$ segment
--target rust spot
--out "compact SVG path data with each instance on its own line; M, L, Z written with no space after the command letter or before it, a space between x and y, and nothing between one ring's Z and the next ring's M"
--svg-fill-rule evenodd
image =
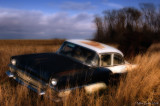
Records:
M102 44L92 41L82 41L80 42L88 45L93 46L97 48L101 49L105 48Z

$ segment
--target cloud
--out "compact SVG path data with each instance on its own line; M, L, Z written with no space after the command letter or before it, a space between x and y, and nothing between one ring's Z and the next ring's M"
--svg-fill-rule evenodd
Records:
M120 9L118 8L123 8L123 6L119 4L109 2L105 5L116 8Z
M46 15L42 12L38 11L30 11L11 9L6 9L0 8L0 39L22 39L20 38L29 39L39 39L58 38L91 38L94 31L94 23L92 22L94 17L93 16L93 15L86 13L80 13L75 15L71 15L65 12L66 13L60 12L62 13L56 13L48 15Z
M77 2L64 2L60 7L62 8L60 9L69 10L91 10L96 8L97 7L93 5L89 2L85 2L81 3Z

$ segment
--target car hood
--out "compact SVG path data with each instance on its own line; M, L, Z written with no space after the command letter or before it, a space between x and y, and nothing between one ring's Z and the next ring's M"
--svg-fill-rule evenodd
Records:
M38 54L32 54L24 55L14 56L10 58L12 59L16 59L16 65L18 68L28 72L34 75L38 75L38 77L40 77L46 80L48 80L51 76L51 75L65 71L70 70L76 70L82 68L83 68L84 64L72 58L68 57L65 56L60 54L54 53L40 53Z

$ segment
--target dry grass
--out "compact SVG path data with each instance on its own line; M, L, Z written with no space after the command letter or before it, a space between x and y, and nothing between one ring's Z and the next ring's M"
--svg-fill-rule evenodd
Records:
M18 40L12 41L6 41L8 40L2 41L1 39L0 44L0 73L1 71L0 78L0 105L14 105L18 106L25 105L44 106L57 105L71 106L78 105L76 106L87 105L94 105L98 106L105 105L111 105L115 106L122 105L139 105L137 104L159 105L160 103L160 52L148 53L144 55L140 55L136 56L134 60L132 60L133 63L138 64L137 68L131 72L127 74L126 78L122 78L119 85L117 86L108 86L108 87L105 91L94 93L96 94L85 94L82 90L78 90L78 89L69 96L68 96L64 102L59 103L55 103L48 98L49 97L44 97L43 99L38 95L35 93L29 91L26 87L20 85L15 84L15 86L13 86L14 81L11 82L7 77L4 72L8 69L7 65L9 61L10 56L15 55L32 53L49 52L53 52L57 50L62 42L62 41L51 40L45 41L44 40L40 41L32 40L34 41L22 41Z

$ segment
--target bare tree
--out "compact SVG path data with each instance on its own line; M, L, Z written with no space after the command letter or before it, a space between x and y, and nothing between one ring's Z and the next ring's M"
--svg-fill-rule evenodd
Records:
M103 38L104 34L103 29L103 25L102 18L97 16L95 16L95 20L94 21L96 25L97 29L95 36L95 40L101 41Z
M95 18L95 22L97 29L96 33L95 34L94 39L98 41L103 42L117 43L121 46L118 47L125 53L131 52L134 54L136 54L140 52L144 52L152 43L153 42L160 42L160 8L156 10L156 7L152 4L143 4L145 3L141 4L140 5L141 10L134 8L132 8L130 7L117 10L108 10L103 12L103 16L100 17L96 16Z

